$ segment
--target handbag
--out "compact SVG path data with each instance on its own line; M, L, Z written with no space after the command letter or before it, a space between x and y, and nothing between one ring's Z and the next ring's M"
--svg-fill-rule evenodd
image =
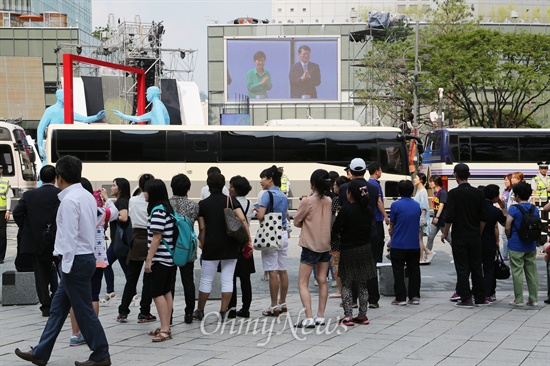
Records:
M503 258L499 249L497 249L495 261L494 265L495 269L495 278L500 280L504 280L509 278L510 276L510 269L508 265L504 262Z
M224 210L224 214L226 227L226 232L228 236L236 240L239 244L249 242L249 237L248 232L243 222L239 219L235 213L232 200L228 195L227 200L227 206Z
M124 223L118 222L114 237L112 241L113 248L115 253L117 257L124 257L128 256L129 251L132 239L132 235L133 231L131 222L129 217L128 222Z
M59 207L60 201L59 203L58 199L52 208L52 213L49 222L44 229L40 235L40 239L37 252L37 255L45 255L49 256L53 253L55 244L57 226L56 223L57 212Z
M253 248L260 251L267 250L280 249L282 246L282 213L277 213L273 212L273 195L270 191L266 192L270 195L270 204L268 208L269 213L264 216L264 220L262 221L254 239Z

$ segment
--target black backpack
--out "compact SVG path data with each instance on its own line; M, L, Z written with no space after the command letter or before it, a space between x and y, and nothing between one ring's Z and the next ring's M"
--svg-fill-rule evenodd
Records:
M535 241L539 239L541 235L541 227L542 223L540 217L535 214L535 206L532 204L529 210L525 210L519 203L516 206L522 214L522 220L519 226L518 231L518 235L521 240L530 242Z

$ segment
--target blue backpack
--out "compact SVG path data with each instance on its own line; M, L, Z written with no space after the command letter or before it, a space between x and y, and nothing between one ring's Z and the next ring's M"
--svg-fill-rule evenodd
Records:
M166 247L172 256L174 263L178 266L183 266L192 261L196 251L198 242L196 234L194 231L193 224L189 218L174 213L169 215L175 220L175 226L173 243L175 243L173 251L163 237L162 242ZM158 205L153 208L151 212L151 217L154 211L160 210L166 212L164 206Z

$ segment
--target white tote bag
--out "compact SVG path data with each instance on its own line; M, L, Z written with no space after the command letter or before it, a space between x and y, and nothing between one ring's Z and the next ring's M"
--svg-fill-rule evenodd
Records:
M263 220L256 234L253 245L253 249L261 251L266 250L280 249L282 246L282 213L273 213L273 212L265 215Z

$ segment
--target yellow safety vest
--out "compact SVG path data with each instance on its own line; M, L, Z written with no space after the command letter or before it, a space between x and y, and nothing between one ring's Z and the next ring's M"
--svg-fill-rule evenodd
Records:
M534 180L536 184L536 195L540 197L535 198L537 199L536 200L540 199L541 201L546 202L548 199L548 195L547 186L539 175L534 176Z
M6 211L7 209L7 194L10 184L9 186L9 182L7 179L1 178L0 181L0 211Z
M281 185L280 190L285 193L287 193L287 187L288 179L286 175L283 175L281 179Z

